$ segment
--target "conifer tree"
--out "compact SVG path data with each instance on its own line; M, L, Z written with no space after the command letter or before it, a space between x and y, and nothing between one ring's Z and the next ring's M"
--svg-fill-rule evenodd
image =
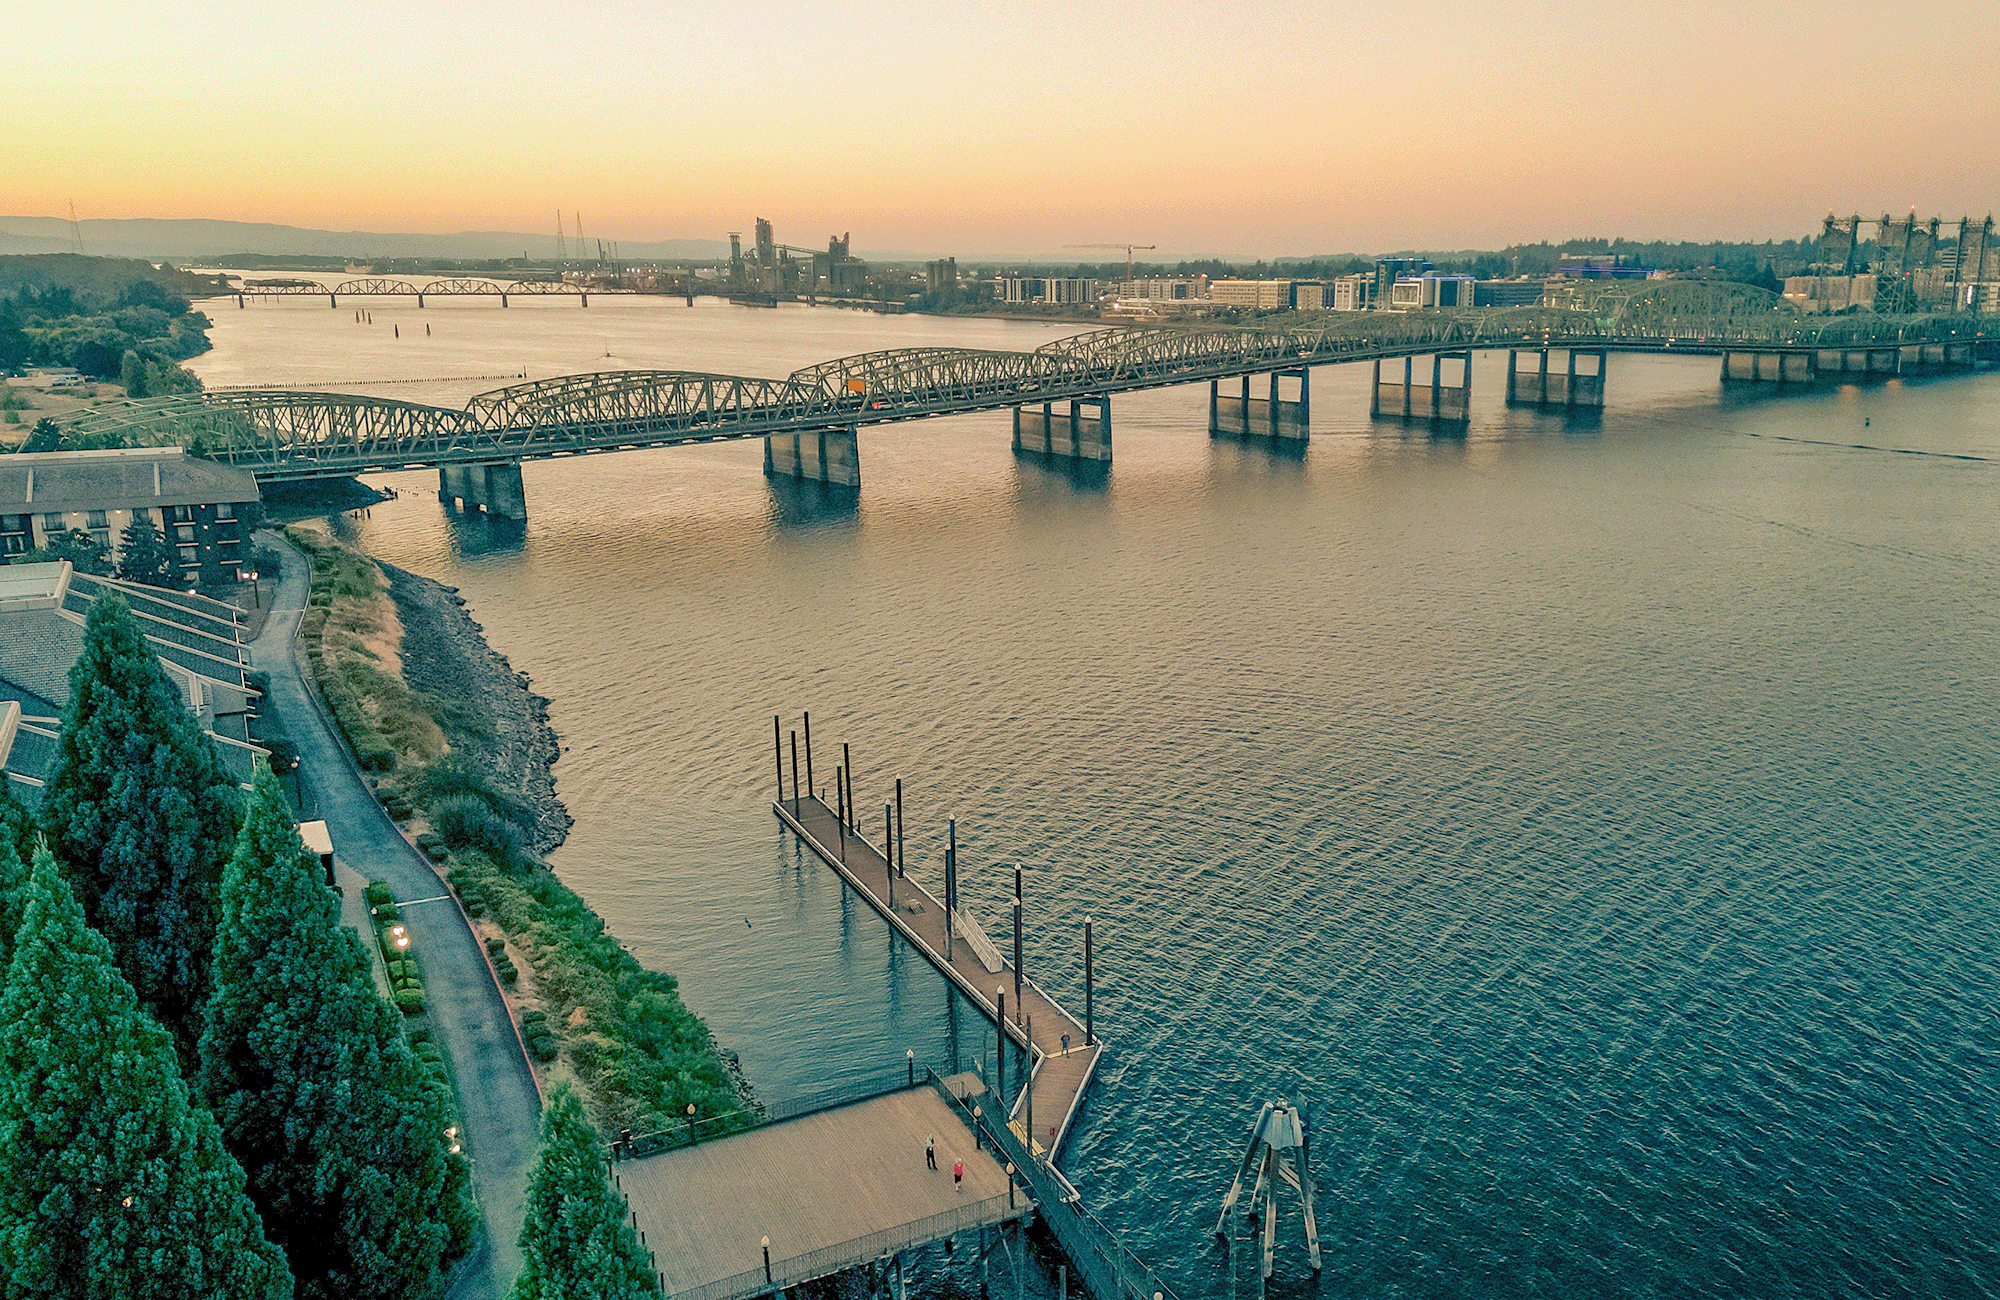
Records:
M108 938L119 966L148 1008L191 1043L206 990L207 953L213 938L215 889L234 840L237 794L232 782L146 643L140 624L122 597L109 593L97 601L86 626L81 654L71 671L57 753L43 796L40 819L55 857L68 869L91 924Z
M169 1033L141 1011L131 988L114 967L105 939L92 930L49 852L35 854L13 956L0 995L0 1295L9 1300L212 1300L284 1300L292 1290L282 1253L265 1239L240 1169L227 1152L213 1117L188 1097Z
M282 787L262 764L221 890L211 993L199 1046L199 1076L231 1150L243 1166L267 1231L287 1253L301 1300L405 1300L442 1295L445 1267L467 1250L476 1225L465 1158L452 1153L452 1098L412 1055L402 1036L401 1016L374 991L370 959L296 835Z
M25 899L26 865L31 859L31 820L27 811L9 791L4 777L0 777L0 975L4 975L5 964L11 958L13 937L18 927Z
M155 587L173 589L179 585L178 553L152 518L150 509L134 510L132 522L120 533L120 546L117 564L117 577L122 580Z
M515 1285L512 1300L653 1300L659 1296L656 1275L607 1174L604 1152L575 1092L565 1084L551 1093L544 1111L538 1155L528 1183L526 1214L520 1241L525 1263Z

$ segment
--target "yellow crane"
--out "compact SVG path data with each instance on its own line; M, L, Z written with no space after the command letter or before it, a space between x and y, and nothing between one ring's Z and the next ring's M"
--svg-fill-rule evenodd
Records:
M1087 243L1081 244L1064 245L1069 249L1125 249L1127 256L1127 274L1125 283L1129 285L1132 281L1133 261L1132 254L1135 249L1150 251L1156 249L1155 245L1139 245L1127 243Z

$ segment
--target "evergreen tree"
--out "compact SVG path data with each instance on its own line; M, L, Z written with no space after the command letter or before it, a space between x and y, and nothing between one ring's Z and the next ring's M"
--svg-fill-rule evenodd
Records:
M109 593L97 601L86 626L82 651L72 670L55 760L44 791L40 818L53 853L70 872L91 923L108 938L119 965L145 1004L191 1044L204 997L209 948L213 940L215 890L234 838L237 801L234 785L150 650L135 616L121 597Z
M375 992L369 956L321 882L319 863L300 844L282 788L268 768L260 767L234 854L222 881L211 994L199 1047L199 1078L272 1237L286 1250L300 1297L363 1300L440 1296L447 1264L467 1250L476 1224L465 1157L451 1154L452 1098L412 1055L402 1036L401 1017Z
M72 529L66 532L50 537L43 551L47 560L67 560L80 572L97 576L108 576L111 571L108 548L85 530Z
M144 362L134 350L127 350L122 354L119 383L125 389L127 398L138 399L148 396L146 381L147 376Z
M37 420L28 438L20 448L21 452L34 453L63 450L66 444L61 427L52 418L44 417Z
M32 821L27 811L13 796L4 777L0 777L0 972L11 957L13 938L18 928L25 899L26 865L31 859L32 848L31 841Z
M121 532L120 551L117 566L117 577L122 580L162 588L176 589L179 580L178 553L151 518L151 510L134 510L132 522Z
M575 1092L565 1084L552 1093L543 1114L539 1152L528 1183L526 1214L520 1241L525 1263L514 1285L513 1300L635 1300L659 1297L656 1275L607 1174L604 1152Z
M0 1295L9 1300L213 1300L283 1300L292 1292L282 1253L265 1239L239 1167L227 1153L213 1117L188 1097L169 1034L142 1012L101 936L89 928L65 879L45 848L35 855L12 959L0 995Z

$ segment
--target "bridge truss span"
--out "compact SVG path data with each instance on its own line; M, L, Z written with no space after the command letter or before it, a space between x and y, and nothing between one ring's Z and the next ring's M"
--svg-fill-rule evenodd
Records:
M861 425L1065 402L1102 402L1115 393L1257 375L1295 374L1316 365L1491 349L1802 353L1822 349L1994 351L1975 317L1806 316L1777 296L1742 284L1650 282L1584 283L1560 288L1545 305L1489 310L1341 313L1262 326L1105 328L1087 331L1025 351L931 348L893 349L834 359L773 379L675 370L594 372L533 381L480 394L460 410L347 394L276 390L188 395L87 410L65 420L74 446L178 443L277 481L430 465L492 463L694 441L816 434L848 438ZM432 281L422 293L585 294L568 281ZM419 292L408 280L349 281L329 292Z

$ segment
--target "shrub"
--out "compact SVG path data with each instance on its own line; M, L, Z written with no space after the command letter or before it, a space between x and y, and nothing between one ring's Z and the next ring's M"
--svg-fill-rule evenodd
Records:
M498 968L498 973L503 984L512 985L517 982L519 973L518 968L510 961L503 961Z
M547 1064L554 1061L560 1053L553 1037L545 1033L527 1038L527 1045L530 1055L539 1063Z
M384 925L391 924L399 920L399 912L393 903L386 900L371 907L371 916Z
M512 863L519 859L521 838L518 826L493 811L491 806L476 796L461 794L442 799L430 808L431 822L445 843L454 849L475 849L497 863Z
M392 903L393 895L391 889L384 881L374 880L369 883L365 892L366 899L372 906Z
M407 1016L421 1014L424 1008L422 989L414 988L401 988L396 991L395 1000L400 1011Z
M522 1011L520 1018L524 1027L540 1024L545 1024L547 1017L546 1012L539 1008L528 1008Z
M413 1050L426 1046L434 1046L431 1042L430 1032L426 1026L420 1024L408 1026L406 1034L406 1040Z
M497 956L504 952L505 946L505 939L498 937L487 937L484 942L488 955Z

